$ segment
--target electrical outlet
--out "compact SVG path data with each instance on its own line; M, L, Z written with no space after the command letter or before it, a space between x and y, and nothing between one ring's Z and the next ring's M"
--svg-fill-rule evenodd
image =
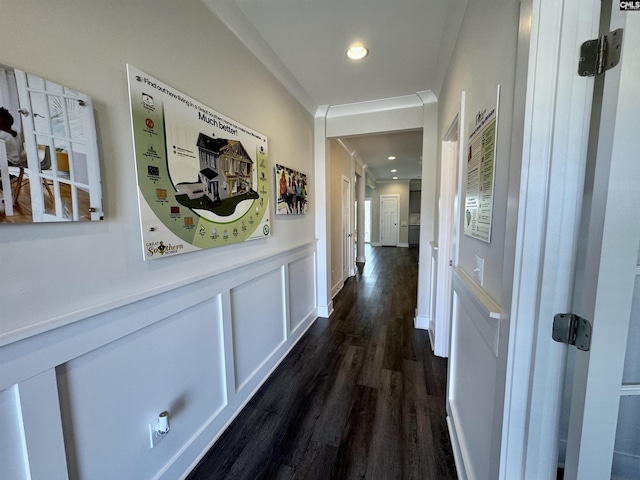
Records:
M159 422L158 419L156 419L149 424L149 432L150 448L153 449L162 439L168 435L168 432L164 434L161 434L155 430Z
M482 288L483 284L484 264L484 259L476 255L475 256L475 265L473 273L474 273L474 279Z

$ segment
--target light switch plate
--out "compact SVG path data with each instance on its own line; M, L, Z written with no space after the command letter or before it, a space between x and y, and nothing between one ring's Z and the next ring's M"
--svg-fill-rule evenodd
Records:
M482 258L477 255L475 255L475 260L474 275L474 279L481 287L483 286L484 266L484 258Z

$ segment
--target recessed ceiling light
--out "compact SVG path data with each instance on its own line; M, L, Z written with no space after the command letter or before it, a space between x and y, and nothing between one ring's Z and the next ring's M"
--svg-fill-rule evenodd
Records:
M346 53L348 57L353 60L360 60L364 58L369 54L368 49L361 44L355 44L350 46Z
M397 171L397 169L391 169L390 172L392 173L396 173Z
M395 180L399 178L396 176L393 177L394 181Z
M389 155L388 160L394 160L397 158L394 156L390 156Z

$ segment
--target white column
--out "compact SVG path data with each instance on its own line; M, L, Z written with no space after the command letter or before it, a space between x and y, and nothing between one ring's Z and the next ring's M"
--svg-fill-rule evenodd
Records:
M314 121L314 161L315 167L314 171L315 177L314 181L315 189L315 222L316 236L317 302L318 316L328 318L333 310L333 304L331 296L330 275L331 270L330 263L331 256L330 233L330 225L329 192L329 173L330 163L327 158L326 117L329 106L322 106L317 109Z
M431 95L422 95L424 120L423 133L423 152L421 198L420 241L418 277L418 293L416 313L414 320L414 326L425 329L429 326L431 314L431 275L432 251L426 247L436 241L434 234L435 230L437 198L436 193L437 161L437 100Z

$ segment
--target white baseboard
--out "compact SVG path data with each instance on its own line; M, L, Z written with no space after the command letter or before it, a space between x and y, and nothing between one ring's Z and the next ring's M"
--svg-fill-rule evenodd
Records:
M371 246L376 247L377 247L381 246L380 242L371 242Z
M329 318L331 314L332 314L334 309L333 306L333 301L332 301L327 305L318 305L317 308L317 316L320 317L325 318Z
M331 298L333 299L340 291L343 287L344 286L344 282L341 280L331 288Z
M400 243L399 242L398 247L403 248L409 248L409 243Z
M414 318L414 326L416 329L429 330L430 321L429 317L421 316L416 314Z
M453 418L449 415L446 419L447 424L453 452L454 456L454 460L459 480L467 480L467 478L462 449L459 441Z

